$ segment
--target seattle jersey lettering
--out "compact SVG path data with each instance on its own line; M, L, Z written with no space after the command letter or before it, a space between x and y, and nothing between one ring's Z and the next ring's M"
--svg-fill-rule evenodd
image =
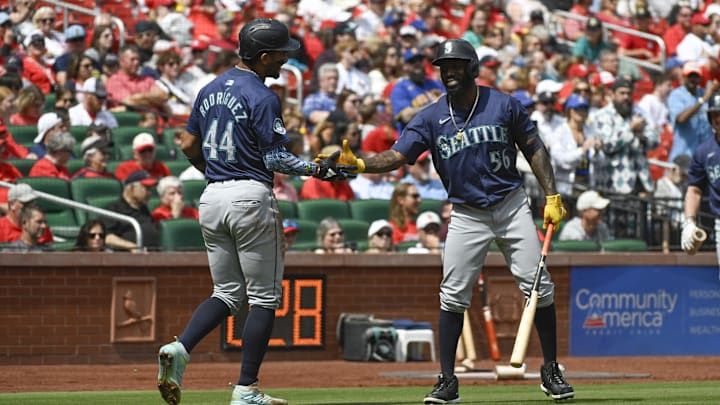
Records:
M495 125L482 126L472 127L464 131L462 138L458 141L457 134L439 136L437 140L441 158L446 160L462 150L476 144L487 143L498 143L509 144L508 132L507 128Z
M247 114L242 105L236 97L230 93L226 92L209 93L200 103L199 113L205 118L208 111L211 107L218 105L223 105L227 107L234 117L236 123L248 118Z
M719 178L720 180L720 165L715 165L711 166L707 166L707 169L706 169L708 177L710 183L715 183Z

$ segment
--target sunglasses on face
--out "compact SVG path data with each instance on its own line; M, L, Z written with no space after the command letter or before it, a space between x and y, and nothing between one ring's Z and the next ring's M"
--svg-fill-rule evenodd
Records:
M375 234L375 236L383 238L383 237L387 237L388 238L392 237L392 231L380 231Z
M91 232L88 234L90 238L94 239L98 238L102 238L101 239L105 237L105 233L102 232L98 233Z
M360 104L361 102L361 100L359 99L348 99L347 101L354 104Z
M408 194L408 196L414 199L419 199L421 197L419 193L415 193L413 194Z
M46 18L44 19L39 19L38 22L44 24L53 24L55 22L55 18Z

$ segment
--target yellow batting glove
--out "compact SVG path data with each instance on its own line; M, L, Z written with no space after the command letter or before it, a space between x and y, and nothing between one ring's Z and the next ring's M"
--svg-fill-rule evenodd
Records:
M543 228L546 229L547 228L547 224L552 223L557 230L559 223L567 216L567 211L564 206L562 202L560 194L546 196L546 203L543 214L544 220Z
M350 148L349 143L347 139L343 140L342 151L339 158L338 157L337 163L348 166L356 166L358 170L352 173L364 172L366 167L364 162L361 158L356 157Z

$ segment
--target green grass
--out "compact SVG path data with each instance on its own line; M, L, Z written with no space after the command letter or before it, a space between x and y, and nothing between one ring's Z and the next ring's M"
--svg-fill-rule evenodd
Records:
M648 405L713 404L720 404L720 395L719 382L657 383L629 384L576 384L576 398L571 401L558 402L562 404L644 404ZM291 405L329 405L333 404L358 405L387 404L421 404L423 396L428 392L429 387L403 387L399 388L336 388L314 389L272 389L267 393L279 397L289 399ZM142 391L125 392L60 392L36 393L0 394L0 404L25 405L68 405L82 404L105 405L164 405L158 392ZM536 384L511 385L471 386L461 384L461 392L462 404L552 404L553 402L542 394ZM225 405L229 403L230 391L191 391L184 392L182 405Z

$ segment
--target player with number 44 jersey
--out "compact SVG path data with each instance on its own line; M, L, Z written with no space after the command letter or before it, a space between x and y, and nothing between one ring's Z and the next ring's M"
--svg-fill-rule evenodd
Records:
M440 66L441 78L448 93L436 102L420 111L408 124L392 148L365 160L357 157L345 146L338 163L357 166L358 170L375 173L393 170L406 163L413 164L424 151L429 150L436 170L447 190L453 208L443 258L443 277L440 287L439 344L441 373L435 388L422 400L427 404L456 403L460 401L457 378L454 374L455 353L463 325L463 313L470 306L473 289L482 270L483 262L491 243L495 241L509 262L510 269L521 290L526 296L530 295L541 249L527 197L522 187L522 178L516 167L517 150L524 154L545 193L544 223L557 226L567 213L556 190L554 175L548 153L533 123L519 101L494 89L475 85L479 64L476 52L469 42L458 39L449 39L440 44L433 64ZM556 318L554 302L554 286L544 265L540 279L538 304L534 323L540 339L544 360L541 370L541 390L554 399L573 398L574 390L565 380L556 359Z

